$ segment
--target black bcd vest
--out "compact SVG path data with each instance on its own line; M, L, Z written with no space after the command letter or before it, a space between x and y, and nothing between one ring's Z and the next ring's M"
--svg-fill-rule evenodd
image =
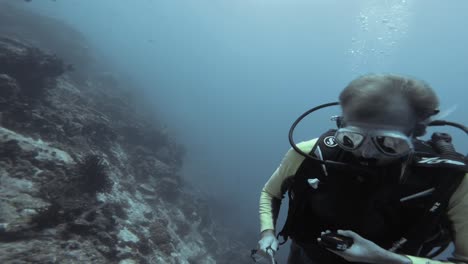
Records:
M409 241L395 252L421 256L427 254L434 247L451 240L451 224L447 216L446 211L449 199L463 178L465 171L435 163L425 164L420 162L422 157L415 155L402 176L402 161L384 166L371 167L372 174L357 170L333 166L325 166L320 163L306 158L300 166L288 186L289 206L287 220L279 236L290 237L305 249L310 257L322 263L348 263L339 257L317 245L316 238L320 236L320 232L326 230L351 230L386 249L391 249L403 236ZM357 167L362 166L354 156L338 147L334 140L334 130L331 130L321 136L310 153L322 159L348 163ZM415 145L416 153L423 153L425 157L439 157L430 145L423 141L416 141ZM308 181L319 179L318 187L314 188ZM429 211L435 205L437 210Z

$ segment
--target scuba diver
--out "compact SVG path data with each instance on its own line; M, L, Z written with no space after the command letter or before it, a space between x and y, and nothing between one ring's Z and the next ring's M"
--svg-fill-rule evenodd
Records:
M298 118L291 128L289 138L292 147L287 153L261 191L259 208L261 235L256 252L271 257L271 262L275 264L274 255L280 244L280 236L285 241L291 237L291 245L288 260L288 264L394 263L443 263L433 259L447 248L450 243L454 242L454 251L446 263L468 263L468 189L467 156L456 152L448 133L434 133L429 140L417 139L425 134L428 126L454 126L468 134L466 126L457 123L433 119L439 112L439 101L431 87L423 81L396 75L372 74L360 77L350 82L341 93L338 102L321 105L308 111ZM342 116L333 117L337 127L314 139L295 144L293 140L294 127L307 115L323 108L337 105L341 106ZM276 232L276 224L282 199L287 192L289 200L288 214L282 231Z

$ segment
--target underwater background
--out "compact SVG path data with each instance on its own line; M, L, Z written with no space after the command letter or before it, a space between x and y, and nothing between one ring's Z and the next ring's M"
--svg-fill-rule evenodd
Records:
M23 8L61 20L82 33L89 43L88 51L96 54L96 64L104 64L116 75L128 76L159 118L166 128L186 150L183 169L183 177L210 196L217 214L227 224L246 234L244 242L255 247L259 236L258 201L260 190L276 168L289 147L287 136L290 125L301 114L313 106L337 100L338 94L352 79L367 73L393 73L407 75L426 81L434 88L441 100L441 111L448 114L444 119L467 124L468 72L468 31L465 20L468 9L468 2L463 0L443 1L403 0L358 0L354 1L324 0L175 0L34 0L29 2L2 0L1 2L15 2ZM297 130L296 142L317 136L335 125L328 119L339 112L339 108L323 110L307 118ZM450 128L438 128L430 131L445 131L452 134L458 151L467 153L468 143L462 131ZM279 260L283 260L288 248L281 249ZM287 202L283 200L282 214L283 220Z

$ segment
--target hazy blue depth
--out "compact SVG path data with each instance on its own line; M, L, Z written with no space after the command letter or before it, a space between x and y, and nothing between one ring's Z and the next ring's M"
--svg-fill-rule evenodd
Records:
M90 40L91 48L116 65L115 71L126 72L137 80L149 99L181 143L188 148L184 176L218 199L230 202L225 215L256 237L258 232L257 202L260 191L288 149L287 133L291 124L298 115L315 105L337 100L338 94L349 81L361 74L373 72L388 72L409 75L427 81L439 94L443 110L457 105L457 110L445 118L467 124L468 72L468 32L465 21L468 10L468 1L364 0L357 1L329 0L121 0L34 0L24 6L64 20L76 27ZM317 136L334 125L327 117L340 112L336 111L324 111L306 120L298 130L297 141ZM459 150L466 153L468 149L467 139L457 130L443 129L454 133Z

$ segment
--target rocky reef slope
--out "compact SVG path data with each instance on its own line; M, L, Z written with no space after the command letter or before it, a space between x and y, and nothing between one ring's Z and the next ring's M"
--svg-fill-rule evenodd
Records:
M248 250L241 242L229 239L229 232L212 218L209 201L184 181L179 172L182 165L184 149L151 118L140 114L129 100L131 89L120 87L117 80L110 74L99 75L78 82L73 76L73 69L62 58L40 49L27 39L27 34L13 35L0 31L0 263L249 263ZM0 20L6 20L5 15L0 12Z

